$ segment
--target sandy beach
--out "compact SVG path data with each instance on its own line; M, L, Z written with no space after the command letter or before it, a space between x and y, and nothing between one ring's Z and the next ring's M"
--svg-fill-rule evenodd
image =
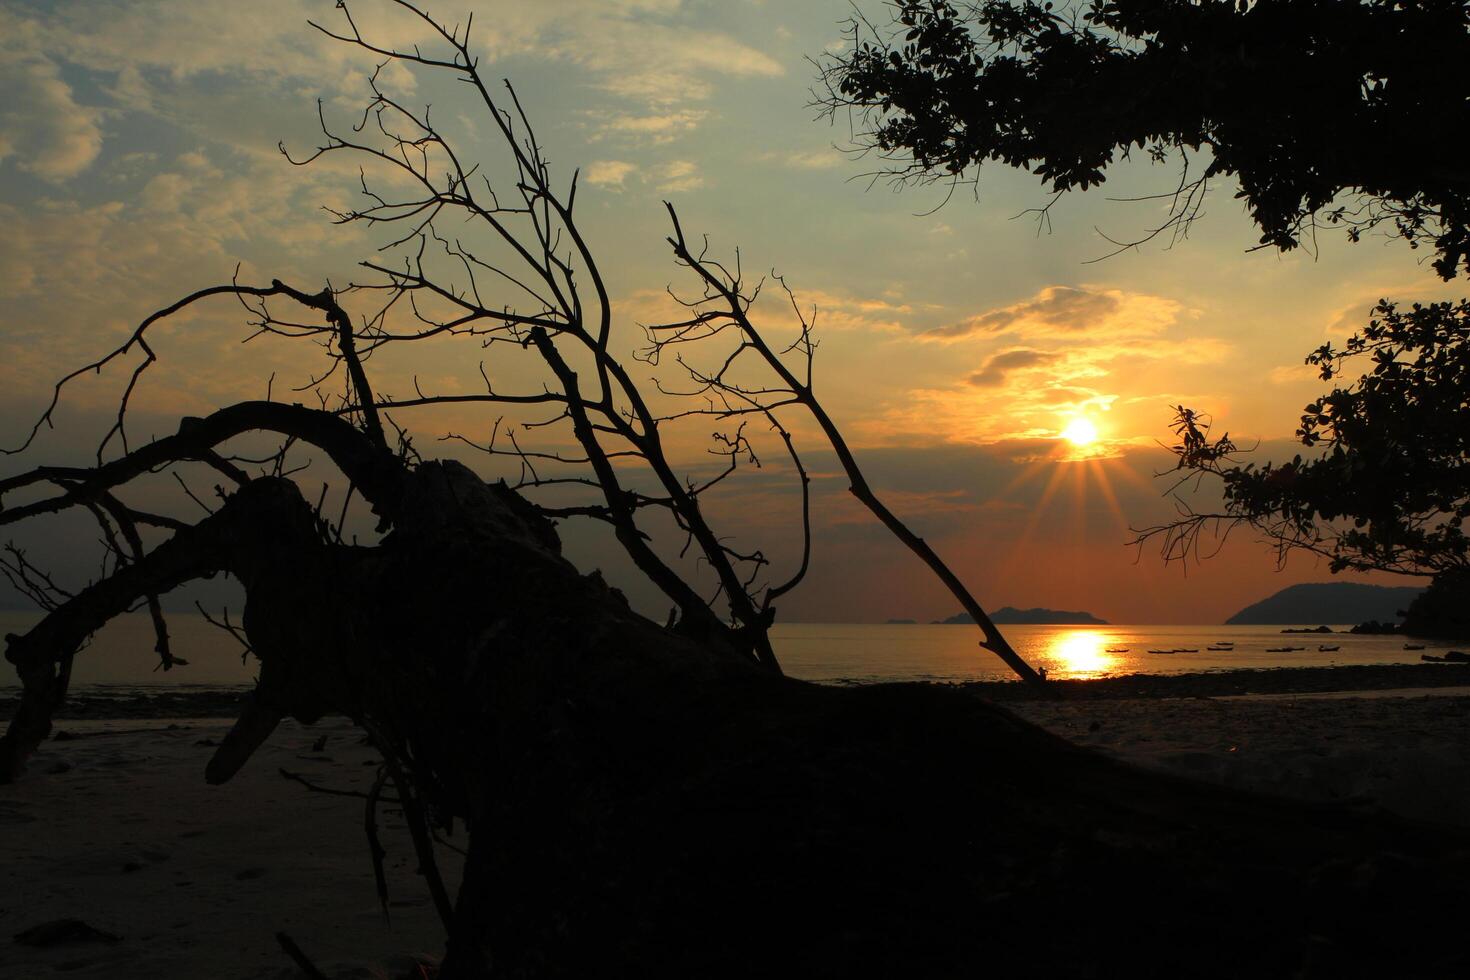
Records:
M411 976L416 958L437 953L442 938L399 815L387 804L379 811L391 902L387 924L377 904L359 799L312 792L280 775L281 768L337 789L366 790L374 771L372 754L345 720L331 719L310 729L287 722L232 783L210 788L201 778L205 762L229 723L226 718L155 717L202 706L223 716L234 698L215 694L213 703L183 696L106 704L80 702L37 756L29 778L0 790L0 976L293 978L301 976L273 938L283 930L332 978ZM1057 701L1026 700L1014 687L1005 689L1007 708L1065 738L1144 766L1257 791L1388 810L1410 820L1470 826L1470 690L1449 673L1339 673L1320 670L1306 678L1278 671L1273 678L1203 675L1195 680L1132 678L1100 683ZM75 918L120 939L76 939L47 947L21 945L10 938L37 924ZM458 856L446 851L440 860L452 886Z
M211 787L203 781L204 765L230 721L219 719L64 721L57 728L70 737L45 744L26 779L0 791L0 977L64 976L84 978L295 978L301 975L273 938L283 930L330 976L363 978L408 976L418 955L439 953L443 935L416 867L412 846L397 810L383 803L378 816L391 904L386 924L377 899L360 800L313 792L280 776L283 768L334 788L366 791L373 780L375 757L346 719L331 719L307 729L288 720L231 783ZM39 923L75 918L120 940L77 940L42 949L14 942L11 937ZM457 880L457 854L440 858L445 875ZM320 752L313 747L324 734L328 740Z
M1470 688L1447 688L1280 695L1250 695L1202 699L1119 700L1053 703L1027 702L1009 706L1018 714L1072 741L1141 765L1247 789L1299 798L1380 807L1407 818L1470 826Z

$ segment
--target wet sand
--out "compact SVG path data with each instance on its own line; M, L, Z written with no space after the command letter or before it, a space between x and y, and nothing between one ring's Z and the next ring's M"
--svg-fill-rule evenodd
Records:
M438 954L443 940L400 815L390 804L381 804L378 817L391 902L386 925L378 902L365 834L362 800L312 792L278 774L282 768L335 788L366 791L375 773L375 756L345 719L331 719L308 730L288 720L233 781L220 787L204 783L203 767L229 723L221 719L70 721L58 727L70 737L49 742L35 755L31 772L16 785L0 787L0 977L61 976L118 980L164 977L275 980L302 977L273 938L283 930L330 976L367 978L408 976L418 954ZM39 949L13 942L13 935L44 922L68 918L120 937L120 941L76 941ZM452 888L458 883L458 856L448 852L439 860ZM321 752L312 748L323 734L329 737Z
M1440 688L1337 694L1265 695L1178 699L1120 699L1060 702L1018 702L1007 706L1021 716L1065 738L1134 763L1241 788L1293 797L1382 808L1409 819L1470 826L1470 689Z
M1135 675L1094 680L1053 682L1059 699L1042 701L1021 684L970 684L964 689L1005 704L1010 710L1066 739L1140 765L1256 791L1386 810L1406 818L1470 827L1470 665L1450 664L1286 668L1183 675Z
M1129 674L1082 680L1054 680L1047 683L1051 692L1066 700L1103 700L1220 697L1245 695L1294 694L1410 689L1470 688L1470 664L1443 663L1306 667L1282 667L1169 675ZM966 683L960 686L988 699L1004 703L1036 700L1034 689L1015 681Z

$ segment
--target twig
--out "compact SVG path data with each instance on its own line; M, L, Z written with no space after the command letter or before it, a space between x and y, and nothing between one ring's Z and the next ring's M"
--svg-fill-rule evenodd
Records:
M311 980L328 980L327 975L320 970L306 955L289 935L281 930L274 935L282 949Z

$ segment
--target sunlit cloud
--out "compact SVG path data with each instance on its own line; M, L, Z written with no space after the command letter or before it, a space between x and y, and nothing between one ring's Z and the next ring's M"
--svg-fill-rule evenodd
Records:
M796 294L796 309L785 292L768 284L749 313L753 323L779 346L784 347L800 333L801 325L797 309L819 339L828 332L865 332L879 334L902 334L905 330L903 318L913 310L909 305L876 297L803 286ZM619 316L636 324L650 325L686 319L690 312L665 290L640 289L624 295L616 304ZM687 301L696 297L681 294L679 283L674 282L674 293Z
M1009 333L1030 337L1049 336L1145 336L1161 332L1177 320L1184 307L1175 301L1152 295L1091 287L1048 286L1027 300L994 309L922 332L921 339L944 342Z
M309 28L308 18L337 32L351 32L332 4L284 0L257 0L248 4L170 0L82 1L35 11L0 10L0 37L26 58L8 57L3 80L12 96L7 102L60 127L49 173L76 173L95 157L101 138L57 74L56 63L75 65L94 75L113 107L159 114L199 102L196 79L247 81L250 90L300 93L304 85L332 106L347 108L378 61L365 52ZM785 66L764 52L725 31L691 28L684 22L681 3L626 0L561 0L553 4L498 4L491 16L476 17L472 39L488 67L525 56L575 67L583 84L624 104L593 113L595 132L641 142L664 143L698 126L710 113L699 105L713 97L720 79L769 78L785 74ZM437 40L429 27L393 4L363 1L351 4L352 16L365 37L384 47L432 50ZM380 79L399 96L416 91L418 73L400 64L388 64ZM229 129L215 115L185 112L217 138L229 139ZM17 143L8 128L0 128L0 155L15 155Z
M882 418L865 421L864 437L885 444L909 442L919 444L952 443L984 445L1017 440L1056 440L1076 418L1085 417L1100 430L1096 446L1086 456L1112 455L1128 444L1150 442L1166 419L1163 409L1171 397L1157 389L1141 388L1140 371L1149 364L1167 364L1179 367L1219 363L1230 357L1231 346L1213 337L1105 339L1095 342L1085 335L1054 349L1028 346L1003 348L985 357L977 368L949 387L925 386L909 390L903 399L885 403ZM1044 447L1042 456L1056 456L1056 446ZM1122 404L1129 408L1123 414L1114 410Z
M694 129L709 115L708 110L696 109L682 109L675 111L640 115L630 114L618 114L600 121L596 127L597 135L613 134L640 138L657 145L670 142L677 137Z
M825 332L863 331L877 333L897 334L906 331L906 320L914 311L910 304L879 297L804 286L796 292L796 305L818 336ZM783 295L764 309L764 315L792 327L796 326L795 316Z
M1314 366L1303 363L1294 365L1280 365L1273 368L1269 371L1267 377L1274 384L1293 384L1320 380L1320 369Z
M986 359L980 370L969 377L969 384L981 387L995 387L1004 384L1012 372L1047 364L1055 360L1058 355L1030 348L1017 348L995 354Z
M835 168L841 166L845 161L843 155L834 149L807 151L791 153L784 157L784 163L791 168L801 170L822 170Z
M587 11L591 25L573 26L579 15L556 11L556 24L550 24L542 42L548 53L592 70L598 76L598 86L611 93L652 106L665 106L709 98L712 92L711 75L772 77L783 74L782 66L768 55L724 33L653 23L643 18L596 17L594 6Z
M84 0L29 15L11 11L0 15L7 36L21 30L38 50L93 71L119 75L120 93L136 106L148 102L157 92L206 74L250 76L252 86L287 86L292 80L308 78L332 91L356 86L363 72L361 52L334 41L307 26L308 18L338 29L344 25L330 5L303 3L298 0L260 0L247 4L162 0L111 2ZM353 4L353 16L366 35L386 45L408 46L431 41L429 27L387 4Z
M1356 289L1351 299L1331 311L1323 324L1322 333L1338 347L1343 339L1362 332L1373 318L1373 310L1384 297L1405 307L1412 302L1455 301L1464 294L1464 287L1458 283L1446 283L1433 276L1423 276L1412 279L1382 283L1371 289Z
M11 160L17 167L51 183L62 183L82 173L98 158L103 142L100 109L79 104L56 64L42 55L20 53L7 46L0 48L0 88L6 93L0 103L0 166Z
M638 169L636 165L625 161L611 160L603 160L589 163L584 171L586 181L595 186L619 189L623 187L626 179Z
M657 190L662 193L680 193L690 191L703 186L705 181L696 164L686 160L675 160L662 165L658 170L658 179Z

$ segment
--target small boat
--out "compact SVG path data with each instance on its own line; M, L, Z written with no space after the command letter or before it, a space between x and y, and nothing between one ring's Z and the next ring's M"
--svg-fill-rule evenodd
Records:
M1333 646L1319 645L1318 652L1335 652L1340 650L1340 646Z
M1163 655L1167 654L1171 654L1175 652L1174 650L1168 650L1156 649L1146 651L1150 654Z
M1446 657L1428 654L1421 654L1421 661L1426 662L1444 663L1449 662Z
M1419 651L1425 649L1425 645L1420 645L1404 644L1403 649L1406 651Z
M1129 652L1129 648L1123 647L1117 648L1106 648L1105 652L1112 654L1123 653Z
M1218 646L1212 646L1206 647L1207 651L1216 652L1233 652L1233 646L1220 645Z
M1288 647L1273 648L1269 648L1264 652L1275 653L1291 652L1296 651L1303 650L1306 648L1286 646Z
M1191 653L1199 652L1198 648L1180 648L1175 650L1172 652L1178 653L1182 653L1186 652Z

